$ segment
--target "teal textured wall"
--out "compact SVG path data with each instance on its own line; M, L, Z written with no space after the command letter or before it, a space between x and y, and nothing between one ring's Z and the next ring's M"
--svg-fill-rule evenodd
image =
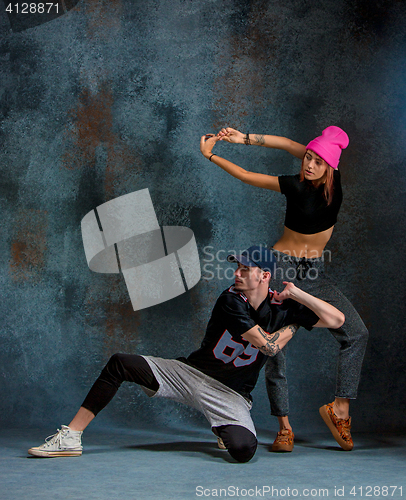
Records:
M395 430L404 427L405 396L405 269L403 264L405 216L406 68L406 5L403 1L379 2L332 0L311 3L303 0L270 1L126 0L105 1L83 0L63 16L31 27L13 25L0 0L0 142L1 271L0 304L0 418L3 426L66 423L109 356L118 351L175 357L187 354L198 346L214 301L230 281L204 279L188 293L150 309L134 312L121 276L96 274L87 269L79 223L84 215L104 201L148 187L161 225L183 225L193 229L204 267L208 245L214 252L274 243L282 230L284 201L280 195L244 185L208 162L199 152L199 136L227 125L246 131L284 135L306 144L331 123L342 127L350 137L350 147L343 153L341 167L345 199L329 248L334 256L328 270L364 318L371 334L358 401L352 408L355 430ZM317 407L333 397L336 344L327 331L302 332L292 342L289 355L292 419L296 425L318 426ZM190 410L161 402L151 402L135 388L124 387L101 419L119 425L148 421L177 425L189 419L203 421ZM245 168L270 174L295 173L301 163L282 152L220 144L217 149ZM254 419L259 427L271 426L262 378L255 392Z

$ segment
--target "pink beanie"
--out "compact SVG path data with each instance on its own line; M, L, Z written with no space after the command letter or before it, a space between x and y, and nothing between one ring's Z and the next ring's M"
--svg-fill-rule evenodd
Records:
M342 149L345 149L349 143L348 135L340 128L335 126L330 126L323 130L322 135L309 142L306 148L311 150L317 154L327 162L332 168L337 169Z

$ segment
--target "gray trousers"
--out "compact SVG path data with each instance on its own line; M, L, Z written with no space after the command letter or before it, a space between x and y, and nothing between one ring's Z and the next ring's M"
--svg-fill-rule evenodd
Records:
M145 393L150 397L163 397L193 407L202 413L214 428L226 425L237 425L247 429L256 437L256 431L250 413L252 403L246 399L240 394L216 380L193 367L178 360L160 358L151 356L142 356L147 362L159 384L159 388L156 392L142 386Z
M368 331L357 311L326 274L324 270L324 258L302 259L289 256L273 249L277 262L271 281L271 287L279 291L284 289L283 281L290 281L303 290L331 304L344 313L346 319L344 324L339 329L328 329L339 344L335 396L345 398L356 399L362 365L368 338ZM277 416L284 416L289 414L289 407L288 386L286 376L286 348L273 357L268 359L265 368L266 385L271 407L271 414Z

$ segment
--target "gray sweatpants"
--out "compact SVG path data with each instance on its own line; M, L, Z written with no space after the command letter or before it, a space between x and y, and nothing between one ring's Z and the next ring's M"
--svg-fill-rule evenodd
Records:
M331 304L344 313L346 320L342 327L329 330L340 345L337 365L336 386L335 396L345 398L356 399L362 365L368 338L368 331L358 313L348 300L324 272L324 258L310 259L301 259L289 256L276 250L272 250L278 262L271 281L271 287L279 291L284 289L283 281L290 281L303 290ZM270 400L272 415L279 416L288 415L289 411L288 384L286 378L286 350L284 349L274 357L268 359L265 368L265 373L268 396Z
M144 392L151 397L159 397L168 398L192 407L202 412L212 427L219 427L225 425L238 425L246 428L256 437L256 431L250 413L252 403L235 391L209 376L194 368L178 360L160 358L149 356L141 356L146 360L159 384L159 389L155 392L142 386Z

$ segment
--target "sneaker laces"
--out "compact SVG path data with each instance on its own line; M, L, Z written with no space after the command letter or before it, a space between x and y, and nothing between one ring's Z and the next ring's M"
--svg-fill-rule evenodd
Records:
M289 444L289 440L291 439L291 432L288 431L290 430L285 429L283 430L278 432L277 437L277 441L282 444Z
M50 446L55 444L57 443L61 448L61 440L64 435L65 430L63 429L57 429L57 431L55 434L48 436L45 440L45 444L46 446Z
M344 439L347 440L351 439L351 434L350 430L351 428L350 419L341 419L337 417L337 423L340 431L343 436Z
M351 416L346 419L339 418L336 414L335 414L333 405L332 407L331 405L331 410L333 417L333 422L344 440L346 441L350 441L352 439L351 434Z

